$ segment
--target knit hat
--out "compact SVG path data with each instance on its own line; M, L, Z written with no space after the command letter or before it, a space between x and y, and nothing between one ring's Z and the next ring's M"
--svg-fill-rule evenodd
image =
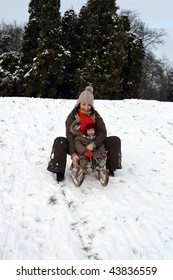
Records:
M76 106L78 106L81 102L88 103L94 108L94 100L93 91L93 87L91 86L87 86L85 89L79 96Z
M87 135L87 130L91 128L94 128L95 130L95 134L97 131L97 126L95 122L91 117L88 116L84 118L81 123L80 130L86 137Z

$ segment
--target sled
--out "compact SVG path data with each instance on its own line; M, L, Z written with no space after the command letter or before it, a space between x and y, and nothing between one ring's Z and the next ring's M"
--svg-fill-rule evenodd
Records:
M87 169L85 169L80 165L74 166L72 162L70 169L72 173L72 180L75 186L78 187L82 184L86 176L92 174L90 173L94 173L96 178L99 180L102 186L107 186L109 179L109 170L105 167L99 168L101 169L96 169L95 166L92 165L91 168Z

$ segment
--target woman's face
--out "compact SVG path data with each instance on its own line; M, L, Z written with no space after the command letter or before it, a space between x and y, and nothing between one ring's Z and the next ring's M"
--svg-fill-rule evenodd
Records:
M80 105L80 109L86 112L92 111L91 110L91 105L90 104L85 102L81 102Z

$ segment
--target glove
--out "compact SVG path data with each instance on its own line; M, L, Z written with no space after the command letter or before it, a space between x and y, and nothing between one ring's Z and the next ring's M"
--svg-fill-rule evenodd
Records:
M85 155L87 158L91 158L93 156L91 152L92 151L88 151Z

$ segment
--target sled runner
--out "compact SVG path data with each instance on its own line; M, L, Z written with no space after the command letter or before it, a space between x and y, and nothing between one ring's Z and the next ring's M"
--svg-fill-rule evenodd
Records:
M95 165L91 165L91 167L89 168L84 168L80 165L79 164L75 167L72 162L70 169L72 173L72 180L75 186L78 187L82 184L86 176L87 175L91 175L89 174L94 173L95 177L100 181L102 186L107 186L109 179L109 171L105 166L98 169Z

